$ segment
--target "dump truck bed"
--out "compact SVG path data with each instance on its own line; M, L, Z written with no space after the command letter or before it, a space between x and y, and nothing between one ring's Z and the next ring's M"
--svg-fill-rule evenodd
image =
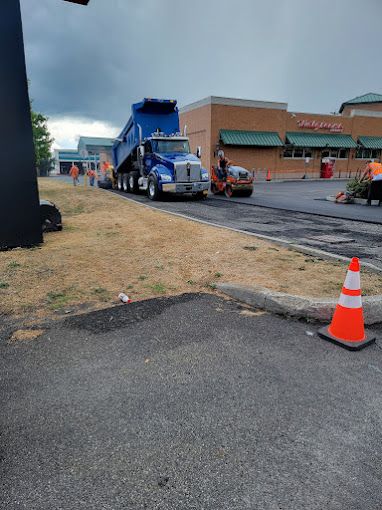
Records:
M158 130L167 135L173 134L179 132L179 120L177 104L177 100L155 99L150 99L146 98L141 102L132 105L132 115L113 146L114 169L117 171L136 150L140 142L138 124L142 129L142 140L149 138L152 134Z

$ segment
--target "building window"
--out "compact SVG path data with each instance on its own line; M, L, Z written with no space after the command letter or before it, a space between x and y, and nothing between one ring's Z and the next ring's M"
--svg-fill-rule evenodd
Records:
M289 148L284 150L284 158L302 159L309 158L313 158L314 156L314 150L310 148L305 148L295 147L293 148Z
M349 149L346 149L342 148L340 149L323 149L322 152L322 158L341 159L348 159L349 155Z
M381 155L381 150L362 149L358 149L356 152L356 159L375 159L379 160Z

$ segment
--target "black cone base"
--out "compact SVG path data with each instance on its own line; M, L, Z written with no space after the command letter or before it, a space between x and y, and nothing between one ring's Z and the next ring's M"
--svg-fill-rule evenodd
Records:
M347 350L356 351L360 350L374 342L376 338L375 335L372 335L365 332L365 339L359 342L355 341L345 341L337 338L331 335L328 330L329 326L318 329L318 335L322 338L326 340L339 345L347 349Z

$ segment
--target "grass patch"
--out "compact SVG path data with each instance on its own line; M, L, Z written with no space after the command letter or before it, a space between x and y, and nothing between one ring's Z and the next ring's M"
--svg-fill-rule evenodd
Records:
M164 269L164 266L162 265L158 265L154 267L157 269Z
M166 293L166 290L163 284L158 282L153 284L146 283L144 287L147 289L151 289L152 290L157 294L159 293L160 294Z
M159 283L155 283L153 286L154 291L158 293L165 293L166 291L166 290L163 284Z
M5 289L3 288L7 288L9 287L9 283L5 282L0 282L0 288Z
M139 277L139 281L140 279L142 281L147 279L148 277L144 275L140 275Z
M189 280L186 282L192 285L196 284L197 282L193 280Z
M20 264L16 262L10 262L12 263L8 264L8 268L14 269L22 266L20 265L22 264Z
M106 302L110 300L110 291L105 287L99 287L92 290L92 294L96 296L101 302Z
M66 303L71 300L71 296L69 291L68 290L64 290L62 291L49 291L47 294L47 300L48 304L47 308L52 311L60 309Z
M254 246L244 246L243 249L250 251L254 251L258 249L258 247Z
M218 278L222 276L222 273L218 272L216 273L215 273L214 277Z

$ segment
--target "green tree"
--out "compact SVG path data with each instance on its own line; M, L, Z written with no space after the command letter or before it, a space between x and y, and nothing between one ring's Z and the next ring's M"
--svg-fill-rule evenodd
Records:
M33 109L32 105L33 103L33 98L30 102L31 118L32 120L33 136L35 150L36 164L39 167L41 162L43 160L51 159L51 146L54 141L49 132L47 124L48 118L41 113L36 113Z

